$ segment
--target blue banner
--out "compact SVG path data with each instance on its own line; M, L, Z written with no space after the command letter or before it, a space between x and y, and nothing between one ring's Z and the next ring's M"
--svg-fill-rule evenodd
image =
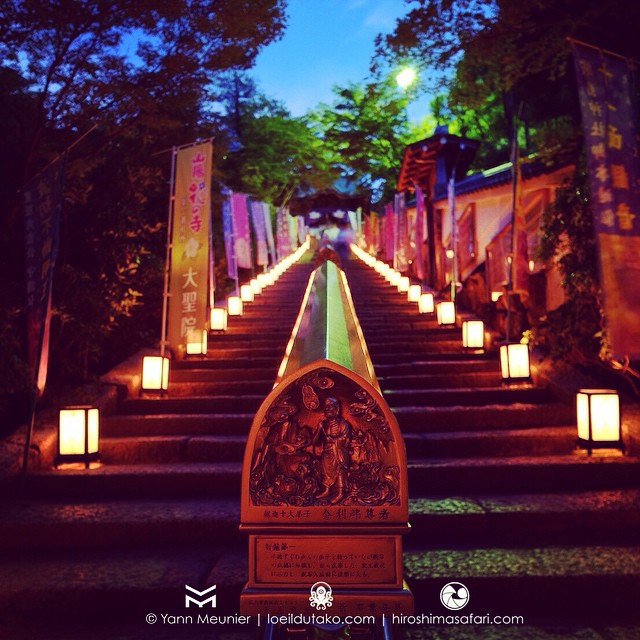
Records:
M579 43L572 43L579 91L591 194L591 204L600 257L601 281L604 299L605 321L613 354L616 359L640 358L640 218L640 197L636 132L631 95L631 64L628 60Z

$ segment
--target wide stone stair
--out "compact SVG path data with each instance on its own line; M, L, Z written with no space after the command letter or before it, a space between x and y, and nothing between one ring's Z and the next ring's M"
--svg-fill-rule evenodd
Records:
M474 614L525 615L526 635L490 627L439 627L437 636L415 626L403 629L403 637L474 638L630 638L640 627L637 599L640 591L640 467L636 458L615 454L587 456L575 451L574 410L541 384L510 388L501 384L496 354L465 354L461 347L460 330L439 327L354 257L346 266L356 308L379 382L403 432L408 454L411 534L405 539L405 576L415 595L417 613L446 614L438 599L441 588L451 580L468 586ZM184 585L201 589L217 584L217 614L237 613L239 594L247 574L247 540L238 532L241 460L252 417L273 385L312 267L307 256L247 307L242 318L230 318L228 332L210 336L208 357L173 363L168 397L128 395L116 414L103 419L100 468L54 470L48 464L30 474L23 491L4 498L0 520L0 618L10 640L37 637L110 639L227 637L197 625L147 624L148 613L184 615ZM239 625L231 637L255 637L256 627ZM47 635L33 635L45 622Z

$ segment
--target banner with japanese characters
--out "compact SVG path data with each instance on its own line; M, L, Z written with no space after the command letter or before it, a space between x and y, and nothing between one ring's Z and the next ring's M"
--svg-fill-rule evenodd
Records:
M268 264L268 253L267 236L264 213L264 203L255 201L251 201L250 205L253 228L255 236L256 248L256 265L263 266Z
M583 44L572 42L582 116L591 194L591 205L599 250L601 282L604 300L605 323L613 356L618 359L640 358L640 208L640 190L636 133L631 95L631 63L626 59Z
M221 209L225 251L225 255L227 266L227 274L230 279L237 280L238 276L238 270L235 252L235 246L233 240L234 235L233 230L233 221L231 211L231 200L233 193L228 190L223 192L225 197L222 203L222 211Z
M395 268L401 272L405 272L409 269L410 249L409 227L405 203L405 195L403 191L395 195L394 203L396 227L396 263Z
M278 260L282 259L292 251L291 237L289 231L289 220L290 216L286 207L281 207L277 209L276 224L276 237Z
M262 203L264 220L265 226L268 251L270 259L270 263L274 265L277 260L277 257L275 245L270 205L267 203Z
M251 244L251 238L248 205L248 198L247 194L241 193L233 193L231 199L231 212L233 224L233 231L235 255L238 268L252 269L253 267Z
M396 228L394 207L393 203L388 203L385 205L384 228L385 232L384 236L385 248L385 257L386 261L392 261L392 266L395 266L395 252L396 246L395 241L396 233L395 235Z
M170 275L169 307L167 340L178 358L184 355L185 345L191 333L198 335L206 329L208 296L210 195L212 152L211 142L179 149L174 152L175 172L173 220Z
M49 336L53 272L59 245L59 235L65 162L64 157L55 161L28 183L23 190L25 237L25 255L27 298L26 303L28 362L33 368L38 393L43 394L48 370Z
M518 146L514 143L514 149L512 169L513 173L513 204L512 227L512 245L511 290L516 293L529 295L528 242L523 193L522 165Z
M425 206L424 195L421 188L417 184L415 189L416 205L415 232L415 251L414 260L416 277L421 280L425 279L424 267L426 255L426 248L425 244L426 234L426 227Z

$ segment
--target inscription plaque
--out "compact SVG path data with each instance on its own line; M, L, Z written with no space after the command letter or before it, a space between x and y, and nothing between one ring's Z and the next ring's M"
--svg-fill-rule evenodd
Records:
M396 536L250 536L250 566L255 567L255 580L250 579L249 584L280 586L284 584L305 586L321 580L334 585L359 583L371 586L401 586L401 557L398 553L398 541ZM252 555L256 562L251 562Z

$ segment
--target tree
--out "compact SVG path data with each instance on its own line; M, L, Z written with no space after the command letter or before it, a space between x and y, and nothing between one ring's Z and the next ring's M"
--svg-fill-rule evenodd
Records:
M54 287L54 317L52 325L52 382L68 382L99 373L143 344L150 344L159 332L159 314L167 203L169 154L162 152L177 144L213 134L221 122L207 107L211 81L227 68L248 68L260 47L282 34L285 0L174 0L160 3L144 0L134 3L118 0L17 0L0 3L0 55L5 66L0 71L0 129L14 151L1 162L7 166L0 176L0 191L8 205L2 221L3 265L1 280L0 336L14 336L14 340L3 342L3 363L8 369L0 378L18 380L18 371L24 369L22 218L19 188L82 133L98 125L72 153L67 163L61 249Z
M226 105L226 132L230 139L230 150L222 167L225 184L234 190L248 193L264 201L279 205L287 201L298 186L304 189L311 187L322 188L330 185L338 174L332 169L320 135L306 117L293 118L281 103L271 100L259 91L252 80L235 72L224 97Z
M389 79L381 82L351 83L345 87L334 87L335 101L330 105L321 104L312 116L322 131L323 141L326 147L333 155L333 161L346 179L358 184L361 188L372 192L374 201L388 199L395 190L395 186L404 148L409 140L406 110L408 99Z

